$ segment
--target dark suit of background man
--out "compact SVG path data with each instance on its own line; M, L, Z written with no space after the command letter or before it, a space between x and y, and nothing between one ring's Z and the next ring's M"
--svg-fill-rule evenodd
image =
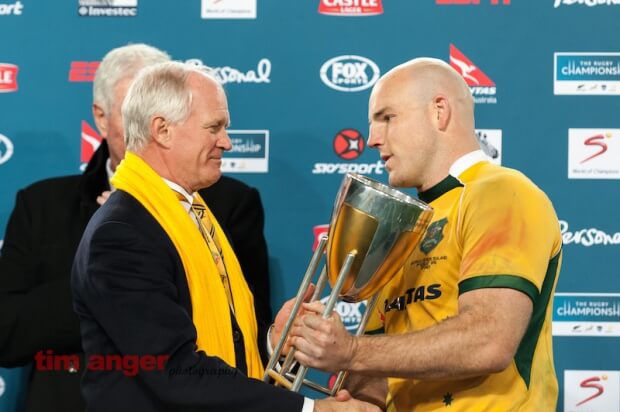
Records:
M166 410L251 411L312 411L368 409L365 403L353 400L342 402L331 400L313 401L300 395L262 382L263 366L258 351L253 300L233 252L222 231L196 191L219 180L223 152L232 148L226 130L230 122L226 96L221 85L202 69L178 62L166 62L142 70L128 90L122 109L127 151L111 182L118 188L94 215L86 228L75 257L71 282L75 309L80 319L83 346L86 356L168 356L167 363L157 371L140 368L138 376L128 377L120 370L85 370L82 385L89 411L162 411Z
M0 263L0 367L20 366L31 362L38 351L50 349L59 354L82 354L78 319L72 308L69 279L71 266L77 245L90 218L109 194L109 178L124 154L124 147L120 108L130 82L142 67L169 60L168 55L150 46L136 44L115 49L106 55L98 69L94 84L93 114L99 131L105 139L89 163L84 174L43 180L18 192L15 207L8 221ZM258 324L267 325L271 320L266 243L263 236L263 210L258 192L235 179L222 177L219 181L200 193L229 236L248 282L254 293ZM79 388L80 373L66 371L32 371L25 410L29 412L64 412L83 411L85 407ZM266 327L259 327L263 342Z

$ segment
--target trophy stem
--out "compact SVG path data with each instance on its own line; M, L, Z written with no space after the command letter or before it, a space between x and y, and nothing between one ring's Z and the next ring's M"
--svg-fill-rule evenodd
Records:
M265 383L270 381L269 371L274 369L275 366L280 357L285 342L296 317L301 307L305 293L310 285L326 246L327 240L327 236L321 237L318 245L312 257L297 294L293 308L272 355L266 368L263 380Z
M365 311L355 335L357 337L361 336L365 331L367 324L374 309L378 300L380 293L378 292L369 300ZM330 393L330 396L334 396L341 388L348 373L347 371L340 371Z
M325 319L329 318L333 310L338 297L357 254L357 250L353 250L348 253L341 270L324 309L322 316ZM293 392L298 392L306 375L308 368L302 365L301 365L297 373L291 389Z

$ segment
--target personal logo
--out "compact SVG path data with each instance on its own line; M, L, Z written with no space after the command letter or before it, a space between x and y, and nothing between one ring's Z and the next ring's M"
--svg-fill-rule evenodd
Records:
M12 156L14 151L14 147L12 141L6 136L0 133L0 165L6 163Z
M94 61L90 62L86 61L72 61L70 66L68 78L69 82L91 82L93 81L98 67L100 63L99 61Z
M464 79L470 88L476 104L493 104L497 103L496 94L497 90L495 82L490 78L454 45L450 44L450 64Z
M444 218L430 224L427 230L426 235L420 244L420 250L426 254L430 253L441 241L444 237L443 232L444 227L448 222L448 218Z
M0 63L0 93L13 92L17 91L18 89L17 77L19 69L17 65L6 63Z
M380 76L380 70L376 63L365 57L354 55L343 55L332 58L326 61L320 69L320 77L324 84L333 89L344 92L355 92L365 90L371 87L376 83Z
M272 65L270 60L266 58L259 59L256 70L252 69L244 71L229 66L215 67L209 67L211 73L221 84L236 83L271 83L270 77ZM186 63L202 67L204 65L201 59L193 58L186 60Z
M340 16L371 16L383 14L382 0L320 0L318 12L325 15Z
M84 17L136 17L138 9L138 0L78 0L78 15Z
M336 154L341 158L345 160L352 160L358 158L363 153L365 146L365 138L358 130L350 128L348 129L343 129L337 133L333 141L333 147Z
M561 6L584 5L589 7L602 6L607 6L620 5L620 0L554 0L554 8L557 8Z
M22 15L23 9L23 4L19 0L14 3L0 3L0 16L11 15Z

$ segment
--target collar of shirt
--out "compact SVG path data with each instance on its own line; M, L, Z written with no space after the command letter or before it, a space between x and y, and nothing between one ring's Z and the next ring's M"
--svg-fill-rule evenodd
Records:
M482 150L475 150L464 155L457 159L452 165L449 170L449 174L457 178L466 170L475 164L484 161L488 161L488 159Z
M116 189L111 183L110 181L113 175L114 175L114 171L112 171L111 166L111 160L109 157L106 161L105 165L108 182L110 186L110 191L115 191Z
M181 202L181 203L185 209L188 213L193 202L193 196L187 192L184 188L177 184L164 178L161 179L174 191L182 194L186 200L186 202Z

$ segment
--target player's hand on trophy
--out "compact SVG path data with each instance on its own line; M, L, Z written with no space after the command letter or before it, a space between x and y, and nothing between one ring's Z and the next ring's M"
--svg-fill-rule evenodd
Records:
M302 305L305 313L296 319L289 339L291 344L296 348L295 357L302 365L326 371L335 372L347 370L356 348L357 341L345 328L338 314L333 312L328 319L323 319L322 315L325 306L318 301Z
M271 347L274 348L279 340L286 323L292 312L295 302L295 298L286 301L276 316L271 330L270 341ZM304 296L303 302L308 302L314 292L315 288L314 284L310 284ZM290 339L288 339L283 348L282 354L286 355L290 348ZM302 306L297 315L297 319L304 314L304 310Z
M382 410L379 407L373 404L354 399L351 396L346 390L342 390L337 393L335 398L329 398L315 401L314 406L314 412L334 412L343 411L378 412Z

